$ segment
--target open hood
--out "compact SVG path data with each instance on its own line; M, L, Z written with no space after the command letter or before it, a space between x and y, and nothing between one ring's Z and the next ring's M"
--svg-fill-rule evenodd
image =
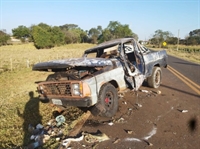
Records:
M51 61L38 63L34 65L32 69L38 71L48 71L48 69L61 69L70 67L81 66L88 67L101 66L105 66L112 65L112 61L108 59L100 58L73 58L69 59L57 60L53 60Z

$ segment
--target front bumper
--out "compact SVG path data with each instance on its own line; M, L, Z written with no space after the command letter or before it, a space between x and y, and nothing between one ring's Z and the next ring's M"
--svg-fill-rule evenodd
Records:
M41 102L46 103L50 103L61 106L69 106L84 107L88 107L92 106L92 101L90 97L78 98L65 98L61 97L63 98L53 97L47 97L39 96L39 100L40 98Z

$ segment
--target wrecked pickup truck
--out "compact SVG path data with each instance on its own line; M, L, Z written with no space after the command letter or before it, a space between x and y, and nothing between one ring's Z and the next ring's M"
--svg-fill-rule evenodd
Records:
M55 73L49 75L45 81L36 82L38 83L37 91L38 91L40 100L49 102L56 105L65 107L67 106L86 107L92 111L97 111L102 116L110 117L114 116L118 109L118 92L122 91L128 88L137 91L144 81L145 80L150 87L157 88L160 86L162 72L160 67L167 67L167 55L165 50L154 52L141 45L133 38L121 38L102 43L90 49L86 50L81 58L74 58L58 60L54 60L46 62L38 63L33 66L33 71L50 71Z

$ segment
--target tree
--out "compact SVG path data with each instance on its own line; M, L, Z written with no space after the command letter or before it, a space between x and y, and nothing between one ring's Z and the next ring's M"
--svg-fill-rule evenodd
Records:
M64 44L65 42L65 38L64 34L59 27L55 26L50 29L51 38L50 38L53 45L55 46L59 46Z
M200 29L195 29L197 30L190 31L189 36L192 37L196 36L200 37Z
M8 44L7 43L7 42L10 38L11 37L4 32L0 30L0 46Z
M89 31L88 35L91 41L91 43L92 43L96 44L97 42L97 40L100 34L99 30L96 28L91 28Z
M111 34L110 30L106 29L104 29L102 33L99 37L99 43L103 43L102 42L111 40L113 35Z
M74 24L64 24L66 25L58 26L62 29L60 30L64 30L69 31L67 30L78 28L78 25Z
M159 48L161 47L163 42L167 40L169 38L173 36L169 31L163 31L159 29L160 30L156 30L154 35L153 36L154 39L153 40L157 45Z
M176 45L178 41L178 38L176 37L170 37L165 41L169 44Z
M99 38L99 42L101 42L109 40L118 38L131 37L136 38L134 39L138 40L138 38L137 34L133 33L132 31L127 24L123 25L117 21L110 21L106 29L105 28Z
M41 27L39 26L34 26L33 29L32 34L35 47L39 49L48 48L54 47L53 46L53 44L51 40L51 34Z
M187 43L187 45L199 45L200 43L200 37L196 36L194 36L190 37L192 36L189 37L186 39Z
M42 23L40 23L37 25L48 32L52 31L51 30L51 26L47 25L49 24Z
M87 34L86 31L84 31L75 24L64 24L66 25L59 26L62 31L65 35L65 43L69 44L70 43L78 43L87 42L88 40Z
M197 29L189 32L189 37L186 38L187 44L188 45L200 45L200 29Z
M29 38L31 36L29 28L25 27L27 26L20 25L22 26L18 26L17 28L12 29L13 36L17 38L17 39L21 39L22 42L26 41L25 40L25 38Z

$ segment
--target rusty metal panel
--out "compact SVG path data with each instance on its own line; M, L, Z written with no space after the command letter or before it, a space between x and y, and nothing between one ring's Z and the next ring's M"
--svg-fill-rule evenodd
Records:
M59 60L54 60L46 62L39 63L34 65L33 68L33 70L42 70L46 69L47 72L47 69L54 69L65 68L77 66L85 66L89 67L100 66L105 66L112 65L112 61L108 59L100 58L73 58L69 59Z

